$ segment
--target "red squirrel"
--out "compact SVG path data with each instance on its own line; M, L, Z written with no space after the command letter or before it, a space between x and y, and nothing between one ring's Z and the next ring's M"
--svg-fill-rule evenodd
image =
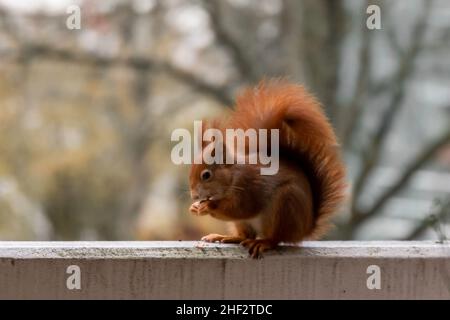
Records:
M275 248L279 243L296 243L306 239L318 239L329 229L329 217L338 210L345 197L345 168L339 154L338 142L332 127L323 112L320 104L304 87L281 80L261 81L258 86L244 90L237 98L235 108L228 120L212 122L211 127L222 131L229 129L279 129L279 171L273 175L260 175L261 164L192 164L190 172L190 184L191 198L195 201L190 208L191 213L198 215L208 215L221 220L232 222L233 230L230 235L209 234L201 239L207 242L239 243L248 249L251 257L259 258L264 251Z

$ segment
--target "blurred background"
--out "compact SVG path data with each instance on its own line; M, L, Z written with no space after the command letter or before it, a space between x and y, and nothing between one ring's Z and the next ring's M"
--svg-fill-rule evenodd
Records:
M348 204L336 218L336 227L327 239L446 239L449 234L450 210L450 2L445 0L350 1L332 0L166 0L117 1L32 0L28 1L0 0L0 240L160 240L197 239L206 233L224 231L224 224L207 217L193 217L189 214L188 167L172 165L170 133L176 128L192 129L194 120L220 115L232 106L235 93L243 86L255 83L264 76L282 76L305 85L321 100L341 140L350 184ZM381 7L381 30L368 30L366 8L372 3ZM70 5L80 6L82 28L72 30L66 27Z

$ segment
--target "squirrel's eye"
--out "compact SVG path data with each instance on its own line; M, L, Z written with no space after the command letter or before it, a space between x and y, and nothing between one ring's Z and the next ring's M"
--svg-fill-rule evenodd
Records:
M206 169L202 171L200 175L202 181L206 181L210 179L212 176L212 172L208 169Z

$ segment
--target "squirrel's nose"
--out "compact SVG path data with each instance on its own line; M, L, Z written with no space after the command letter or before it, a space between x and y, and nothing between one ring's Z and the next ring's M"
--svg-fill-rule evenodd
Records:
M197 196L197 200L204 201L209 200L209 199L211 196L210 192L204 191L200 191Z
M199 200L199 196L197 192L191 192L191 199L195 201L198 200Z

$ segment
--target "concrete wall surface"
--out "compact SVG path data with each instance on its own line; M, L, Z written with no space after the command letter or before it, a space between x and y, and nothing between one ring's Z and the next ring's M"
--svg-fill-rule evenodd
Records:
M361 242L357 241L341 242L305 242L300 246L283 246L258 260L249 259L246 250L236 245L208 244L200 242L0 242L0 299L220 299L450 299L450 243L420 242Z

